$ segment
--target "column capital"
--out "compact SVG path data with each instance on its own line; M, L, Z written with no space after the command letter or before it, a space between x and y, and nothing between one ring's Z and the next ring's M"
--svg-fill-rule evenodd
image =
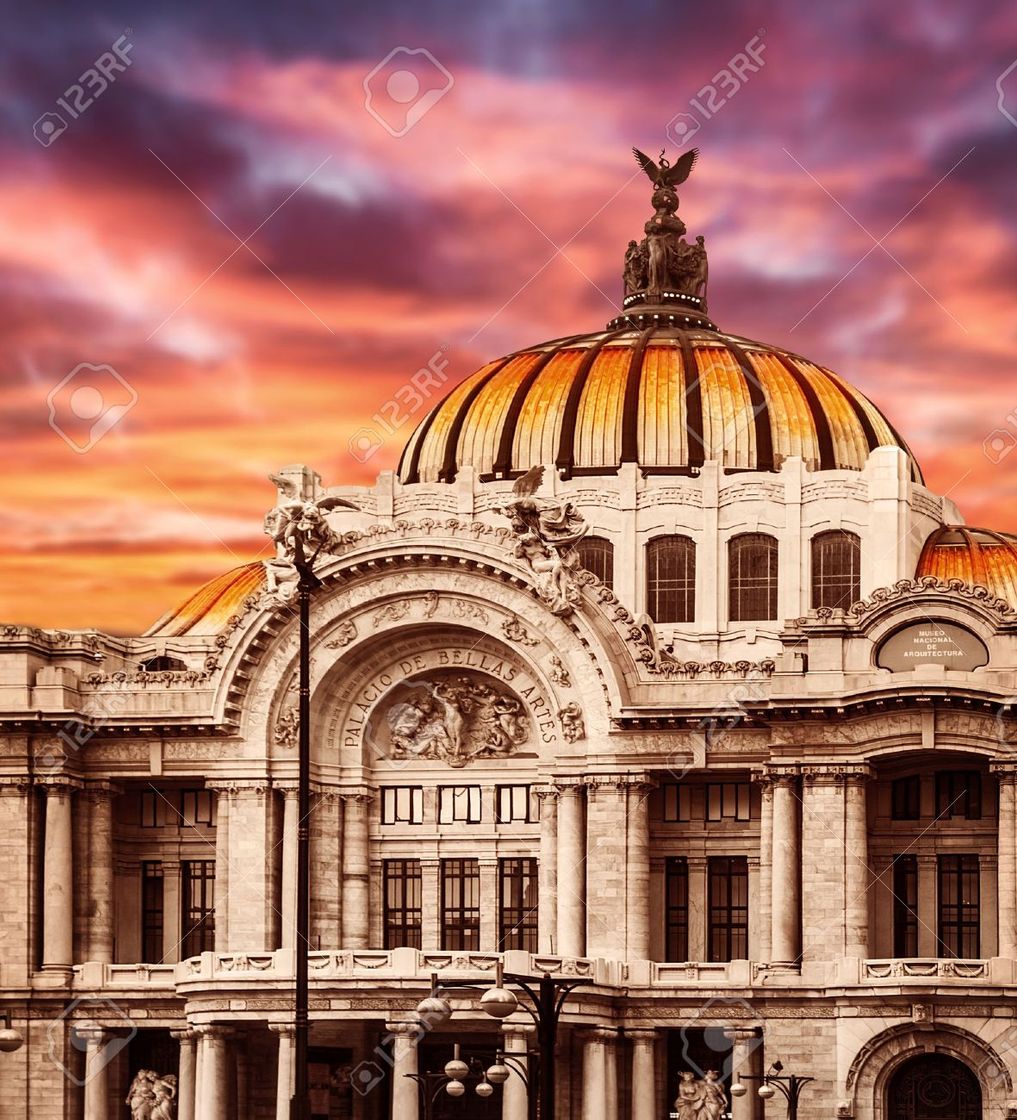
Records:
M220 796L233 800L238 800L242 798L264 796L271 791L272 785L266 777L256 779L238 779L206 780L205 784L206 788L213 790Z
M636 1043L649 1044L655 1043L661 1036L659 1030L654 1028L636 1027L631 1028L627 1027L623 1030L624 1036Z
M269 1029L284 1038L291 1038L295 1037L295 1025L291 1023L268 1023Z
M101 1045L108 1038L110 1031L96 1022L86 1022L73 1025L73 1034L85 1040L88 1048L95 1048Z
M404 1021L386 1022L385 1027L386 1031L391 1035L410 1039L414 1041L418 1040L422 1033L423 1029L420 1021Z
M1017 762L1013 761L992 761L989 765L990 773L994 774L1001 783L1006 783L1011 784L1017 781Z
M542 801L557 801L560 793L559 789L553 785L536 785L531 788L535 796Z
M616 1028L596 1026L594 1027L580 1027L577 1033L581 1041L588 1043L612 1044L618 1041L620 1031Z
M767 781L773 786L787 787L793 785L800 775L801 767L797 764L767 764L762 771L762 779Z
M33 788L33 781L30 775L14 775L9 774L0 776L0 796L9 795L24 796Z
M224 1025L216 1024L198 1024L195 1028L196 1033L201 1037L208 1039L211 1042L223 1042L235 1036L234 1030Z
M110 800L122 792L122 788L112 782L105 780L91 780L84 783L82 792L82 796L93 802L100 802Z
M194 1028L188 1026L180 1029L172 1029L170 1032L172 1038L183 1044L196 1041L197 1034Z
M68 795L81 791L84 787L83 781L64 774L53 774L42 776L36 776L33 783L37 786L44 789L47 796Z
M516 1022L502 1022L502 1031L506 1038L522 1039L526 1039L535 1034L536 1028L532 1023Z
M365 806L377 798L377 791L366 788L343 790L337 790L338 796L346 802Z
M737 1026L733 1027L725 1027L722 1032L725 1038L734 1043L748 1041L754 1039L761 1039L761 1032L760 1028L754 1027L748 1027Z
M299 794L299 787L295 784L285 784L274 782L272 787L282 795L285 800L296 800Z
M871 767L862 761L857 763L825 764L811 764L803 765L800 770L803 779L806 784L836 784L863 783L869 780L872 775Z

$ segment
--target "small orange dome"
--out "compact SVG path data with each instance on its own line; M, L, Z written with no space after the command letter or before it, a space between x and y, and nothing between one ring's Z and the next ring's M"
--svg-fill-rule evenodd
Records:
M209 636L218 634L233 615L239 613L246 598L260 591L265 582L265 566L260 562L252 562L232 569L211 580L200 588L183 603L163 616L144 636L151 637L175 637L187 634Z
M405 447L398 472L402 483L451 482L462 467L471 465L482 479L511 477L537 464L554 464L566 475L613 475L622 463L633 462L649 473L691 473L706 460L717 460L728 470L775 470L786 457L801 456L812 469L862 469L871 450L881 445L899 446L909 453L912 480L922 482L920 468L896 430L872 403L833 372L788 351L702 326L656 323L644 329L617 319L607 331L567 337L531 347L489 363L455 388L422 420Z
M978 528L945 525L931 533L924 545L917 567L916 577L933 576L943 580L958 579L969 585L979 585L987 588L995 595L1017 608L1017 536Z

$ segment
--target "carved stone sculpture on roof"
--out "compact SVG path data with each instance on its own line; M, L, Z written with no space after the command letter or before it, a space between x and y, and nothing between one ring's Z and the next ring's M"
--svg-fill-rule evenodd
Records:
M495 508L509 519L516 538L515 555L525 561L535 576L538 595L555 615L568 614L579 600L580 592L575 577L580 569L574 547L587 533L589 526L571 502L534 497L543 479L544 466L534 466L514 482L512 501L502 503Z

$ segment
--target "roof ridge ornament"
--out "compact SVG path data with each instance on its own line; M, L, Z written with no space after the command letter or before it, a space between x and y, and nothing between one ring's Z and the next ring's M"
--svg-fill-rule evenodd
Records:
M632 148L634 157L654 186L651 201L655 211L645 224L642 241L630 240L625 255L623 274L624 293L623 314L608 324L609 328L628 325L642 329L655 325L717 329L707 316L708 259L704 235L697 236L693 245L686 240L687 226L677 214L680 202L675 188L687 180L698 158L699 149L690 149L671 164L662 150L656 162L637 148Z

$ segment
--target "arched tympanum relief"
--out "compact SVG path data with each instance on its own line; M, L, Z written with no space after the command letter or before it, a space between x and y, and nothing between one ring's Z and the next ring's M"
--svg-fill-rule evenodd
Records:
M367 732L385 757L392 759L424 759L441 761L453 767L462 767L475 759L500 758L523 752L534 753L534 731L532 719L522 700L501 682L484 674L447 671L417 675L395 686L377 706L368 724Z

